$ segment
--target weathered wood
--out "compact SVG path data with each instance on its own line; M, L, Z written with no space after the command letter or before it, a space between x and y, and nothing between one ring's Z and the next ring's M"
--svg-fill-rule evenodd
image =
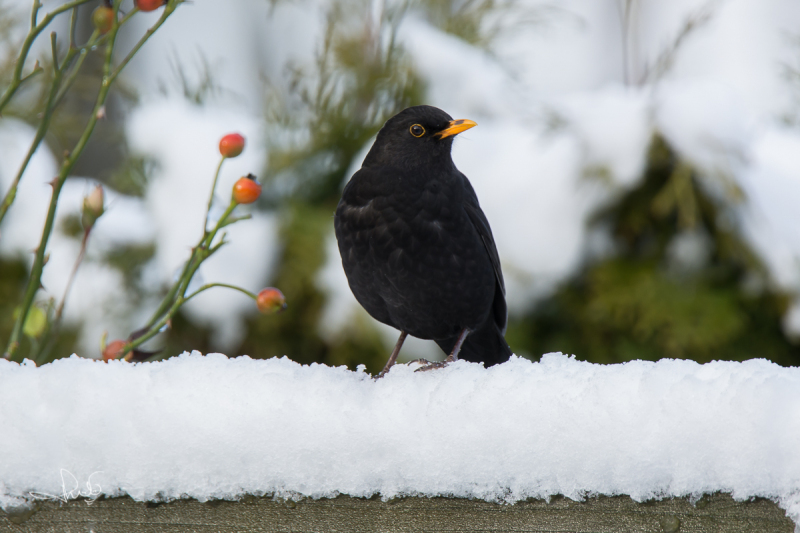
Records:
M637 503L627 497L600 497L577 502L564 498L554 498L548 503L540 500L504 505L460 499L436 498L406 498L387 502L346 497L288 502L252 497L237 502L219 501L203 503L192 500L182 500L158 505L136 502L128 498L98 500L89 506L85 501L71 501L66 504L43 502L35 513L20 524L13 524L7 515L0 519L0 533L84 533L291 532L295 533L318 532L370 533L377 532L487 532L656 533L792 533L795 525L775 503L762 499L737 503L727 494L715 494L704 498L694 506L686 498Z

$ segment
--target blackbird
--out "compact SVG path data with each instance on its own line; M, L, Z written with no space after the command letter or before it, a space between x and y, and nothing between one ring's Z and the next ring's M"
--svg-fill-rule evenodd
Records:
M508 360L512 352L504 338L507 319L504 282L498 254L490 227L469 180L454 165L450 154L454 136L476 125L472 120L455 120L439 108L424 105L406 108L385 123L360 168L347 184L336 210L334 226L345 273L354 296L372 317L401 331L397 344L380 376L384 375L395 362L406 335L433 340L449 355L443 363L428 363L419 370L439 367L459 358L489 366Z

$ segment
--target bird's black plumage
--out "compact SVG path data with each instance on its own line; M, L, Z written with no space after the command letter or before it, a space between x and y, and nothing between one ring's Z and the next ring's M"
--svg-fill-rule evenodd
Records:
M418 338L434 340L447 353L451 353L461 332L468 334L457 357L489 366L507 360L512 353L504 339L507 317L504 283L499 258L490 227L469 181L454 165L450 155L454 134L473 125L472 121L454 121L445 111L429 106L417 106L406 109L388 120L379 133L362 166L346 185L335 215L335 229L344 269L355 297L372 317Z

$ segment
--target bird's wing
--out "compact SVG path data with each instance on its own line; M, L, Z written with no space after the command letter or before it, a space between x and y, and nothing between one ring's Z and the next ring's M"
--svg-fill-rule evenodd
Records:
M470 184L467 189L471 194L465 204L465 209L473 225L480 236L491 262L499 285L504 296L505 290L504 280L501 268L499 256L489 223L478 203L477 197ZM470 183L465 179L468 184Z

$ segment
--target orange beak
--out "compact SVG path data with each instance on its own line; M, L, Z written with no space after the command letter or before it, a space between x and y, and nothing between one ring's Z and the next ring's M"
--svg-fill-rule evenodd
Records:
M435 134L434 137L441 139L456 135L473 127L477 126L477 123L471 120L465 119L460 119L458 120L454 120L450 122L447 128Z

